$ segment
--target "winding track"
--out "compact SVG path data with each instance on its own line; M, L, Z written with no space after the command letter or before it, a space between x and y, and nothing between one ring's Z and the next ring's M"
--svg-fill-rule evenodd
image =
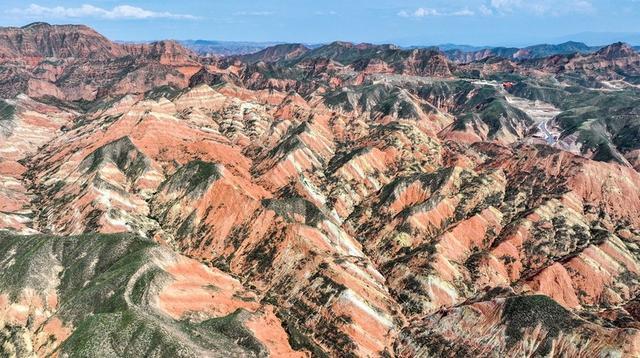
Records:
M505 90L500 83L496 81L476 80L468 80L472 83L478 85L490 86L498 88L505 96L510 105L524 112L533 119L537 127L543 138L549 145L553 145L557 143L558 137L552 133L549 128L553 120L562 112L558 108L551 104L546 102L529 100L521 97L517 97L510 94Z
M507 101L514 107L524 112L537 123L537 127L542 136L549 145L554 145L558 139L549 129L550 125L553 121L561 112L560 110L551 104L539 101L533 101L519 97L508 95L506 96Z

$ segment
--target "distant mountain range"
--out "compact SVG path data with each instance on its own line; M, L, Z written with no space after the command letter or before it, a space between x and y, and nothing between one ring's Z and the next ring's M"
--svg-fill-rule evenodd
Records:
M563 55L577 53L587 54L598 51L603 46L589 46L581 42L570 41L556 45L548 44L542 44L522 48L510 47L492 47L475 49L470 47L462 46L458 48L439 47L451 60L462 63L466 63L479 60L490 57L496 57L509 58L519 60L541 58L556 55Z
M183 40L178 42L201 55L206 56L228 56L243 55L255 53L270 47L288 44L284 42L261 42L239 41L226 41L204 40ZM321 44L305 44L303 45L309 48L316 48L322 46Z
M202 55L216 55L221 56L238 55L254 53L269 47L283 43L280 42L246 42L224 41L196 40L179 41L184 46Z
M636 46L640 47L640 33L610 32L582 32L552 39L548 42L555 42L559 43L569 41L577 41L592 45L603 45L616 42L623 42L632 44Z
M576 53L586 54L596 52L604 46L590 46L582 42L572 41L567 41L559 44L541 44L524 47L502 47L463 45L449 43L432 46L410 46L406 47L398 46L398 48L409 49L438 49L446 54L448 58L455 62L466 63L480 60L490 57L498 57L519 60L542 58L555 55L564 55ZM269 49L269 54L289 48L296 48L301 52L305 52L302 48L311 49L321 48L323 44L302 44L275 42L246 42L224 41L194 40L179 41L184 46L203 56L239 56L257 54L264 50ZM640 46L635 46L634 49L640 50ZM251 61L252 56L245 59Z

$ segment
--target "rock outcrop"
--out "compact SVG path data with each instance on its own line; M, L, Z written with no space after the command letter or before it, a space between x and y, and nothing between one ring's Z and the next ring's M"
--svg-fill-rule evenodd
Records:
M591 79L589 59L598 58L603 66L632 66L634 55L620 44L594 54L565 57L587 82L549 68L553 58L518 63L493 61L457 66L433 50L404 50L391 46L337 43L311 50L297 46L278 47L256 55L258 59L200 59L171 41L145 45L113 44L87 28L35 24L21 29L5 29L4 47L19 33L29 33L28 41L6 52L3 81L29 91L13 96L5 85L0 107L0 352L7 355L202 356L351 356L374 357L455 356L638 356L640 352L640 177L634 157L638 150L632 76L624 72L624 89L601 91L589 86L612 80L604 72ZM63 51L56 35L75 39ZM515 75L517 83L494 80Z

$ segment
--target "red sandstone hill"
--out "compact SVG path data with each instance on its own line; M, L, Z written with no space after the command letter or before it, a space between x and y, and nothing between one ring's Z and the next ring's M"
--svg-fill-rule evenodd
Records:
M182 88L187 86L191 76L201 68L196 55L173 41L164 41L148 44L116 44L88 27L81 25L51 25L44 23L36 23L20 28L0 28L0 61L3 65L3 80L0 85L0 93L5 97L12 97L23 92L34 97L50 96L62 99L75 100L93 100L99 97L119 95L130 93L141 93L162 85L170 85Z
M5 30L4 46L11 46L0 73L0 123L0 353L11 356L271 356L275 357L558 356L639 356L640 352L640 191L637 97L632 74L589 73L590 65L633 64L633 55L620 45L593 55L518 64L486 61L458 68L436 51L338 43L308 52L296 46L263 52L258 61L200 59L171 40L146 45L114 44L86 27L37 24ZM574 63L572 75L547 69L561 62Z
M19 28L0 28L0 45L1 53L0 57L3 61L29 61L33 63L47 58L66 59L64 58L99 59L105 60L126 55L127 53L121 46L114 43L92 29L83 25L50 25L46 23L35 23Z

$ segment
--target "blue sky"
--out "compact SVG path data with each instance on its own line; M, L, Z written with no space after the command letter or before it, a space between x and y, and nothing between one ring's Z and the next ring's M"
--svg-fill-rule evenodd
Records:
M640 0L365 0L261 0L257 1L237 0L124 1L104 0L99 1L77 0L56 1L44 0L2 0L3 4L0 14L0 24L4 26L21 26L34 21L46 21L52 23L81 23L90 25L113 40L200 39L235 41L272 41L318 43L340 40L381 43L391 42L403 45L419 45L449 43L480 45L520 45L567 40L571 35L588 32L603 33L604 38L622 37L640 33ZM596 34L576 36L580 40Z

